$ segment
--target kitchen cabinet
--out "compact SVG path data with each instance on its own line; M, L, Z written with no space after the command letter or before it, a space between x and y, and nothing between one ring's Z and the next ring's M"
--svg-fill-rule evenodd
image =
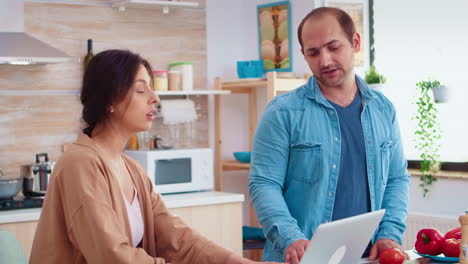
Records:
M189 193L169 195L162 196L165 203L171 212L181 218L185 223L204 236L227 249L239 255L242 255L242 203L244 200L244 196L240 194L225 193L217 192L200 192L196 193ZM0 229L7 230L13 233L23 248L27 257L29 258L32 246L34 235L41 210L39 207L34 209L29 209L5 211L0 211Z
M25 253L27 258L29 259L30 251L31 251L34 234L37 226L37 220L33 221L14 223L10 223L0 224L0 230L6 230L11 232L16 238L19 242L23 249ZM39 211L39 209L23 209L26 210L34 210Z

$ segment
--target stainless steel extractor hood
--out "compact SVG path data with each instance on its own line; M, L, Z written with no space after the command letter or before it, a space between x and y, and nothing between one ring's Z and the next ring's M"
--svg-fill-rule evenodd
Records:
M0 0L0 64L13 64L22 65L35 64L54 63L67 62L73 59L65 53L29 35L24 32L24 0Z

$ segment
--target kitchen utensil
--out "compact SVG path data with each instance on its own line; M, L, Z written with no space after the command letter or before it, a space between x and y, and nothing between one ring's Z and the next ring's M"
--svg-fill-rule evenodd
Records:
M7 199L11 198L17 194L21 188L22 182L23 184L23 179L21 178L14 179L8 178L4 175L2 170L0 168L0 199Z
M55 162L50 162L47 153L40 153L36 154L36 158L35 163L26 165L22 165L20 169L20 175L24 178L23 187L23 192L27 195L32 196L45 195L48 185L50 176L52 172ZM41 161L41 157L43 157L45 161Z

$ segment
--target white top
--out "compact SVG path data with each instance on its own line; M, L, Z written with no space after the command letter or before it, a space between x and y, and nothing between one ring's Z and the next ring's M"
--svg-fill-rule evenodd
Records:
M134 195L133 200L131 205L124 196L124 198L128 215L129 222L132 235L133 243L133 247L137 247L138 245L141 241L143 237L144 230L144 226L143 219L138 198L138 196L136 188L134 186Z

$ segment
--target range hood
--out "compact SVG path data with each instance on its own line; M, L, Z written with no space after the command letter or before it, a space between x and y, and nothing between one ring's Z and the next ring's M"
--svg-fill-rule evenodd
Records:
M0 64L10 64L21 65L36 64L55 63L68 62L73 59L65 53L29 35L24 32L24 0L0 0Z

